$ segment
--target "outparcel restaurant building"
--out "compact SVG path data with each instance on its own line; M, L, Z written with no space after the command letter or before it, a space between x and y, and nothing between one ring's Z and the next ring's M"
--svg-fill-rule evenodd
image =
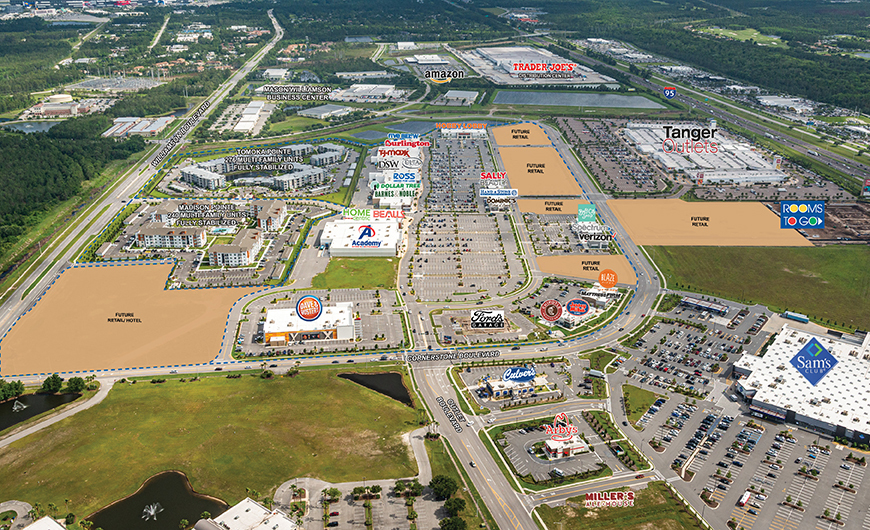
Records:
M295 308L269 309L266 314L266 320L260 323L260 331L264 336L264 344L271 347L281 347L302 340L353 340L355 336L353 313L353 302L340 302L333 305L324 306L321 313L313 320L305 320L298 315Z
M748 400L751 411L770 420L790 423L815 432L823 433L864 445L870 444L870 386L867 381L870 370L870 335L862 333L851 335L830 331L828 335L816 334L792 328L786 323L763 357L744 355L734 364L734 375L740 379L735 383L736 390ZM820 374L825 374L813 385L812 380L816 380ZM825 373L828 365L833 366Z

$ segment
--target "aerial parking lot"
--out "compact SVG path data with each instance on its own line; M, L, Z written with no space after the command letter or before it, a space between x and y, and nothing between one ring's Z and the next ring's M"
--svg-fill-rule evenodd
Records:
M433 135L432 145L429 149L429 160L423 205L426 212L483 212L485 202L479 197L475 187L480 181L480 173L486 171L494 171L488 148L488 142L484 139L448 139Z
M235 357L242 358L272 357L315 352L340 352L397 348L405 339L400 314L394 312L396 300L394 291L381 290L333 289L332 290L278 291L257 298L246 308L236 336ZM297 300L305 295L317 296L325 306L338 303L349 302L353 304L353 311L359 318L354 320L354 340L328 339L299 340L277 347L267 346L260 330L269 310L295 308Z
M644 388L676 388L684 390L692 394L707 395L716 388L725 389L710 397L715 401L734 394L725 378L730 377L732 364L745 352L756 354L770 335L759 328L767 319L766 313L756 308L728 302L730 311L724 316L682 305L678 305L669 311L662 313L664 320L654 323L648 331L634 343L629 345L635 358L624 364L631 378Z
M425 300L484 301L495 293L503 294L512 290L524 277L522 265L516 257L516 243L509 222L503 215L491 214L447 214L431 213L422 217L417 223L413 234L414 252L403 264L400 280L406 280L409 288L414 288L418 298Z
M627 124L627 120L611 120L564 118L557 118L557 124L569 141L574 143L581 160L601 187L617 195L640 192L648 193L663 192L672 188L671 178L660 167L644 157L637 156L618 133L619 129Z

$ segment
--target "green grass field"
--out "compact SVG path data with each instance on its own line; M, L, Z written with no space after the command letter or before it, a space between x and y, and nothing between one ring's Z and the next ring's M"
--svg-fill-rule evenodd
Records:
M735 40L744 41L752 39L756 42L761 44L779 48L786 48L789 47L778 38L773 38L763 35L757 30L750 28L742 30L733 30L717 28L705 28L698 31L719 36L731 38Z
M327 194L315 196L309 198L323 200L339 204L344 204L347 197L347 193L348 187L340 187L338 191Z
M427 440L425 444L431 467L432 476L443 475L449 476L456 481L460 488L454 496L465 500L466 504L466 508L460 513L460 517L466 522L468 528L478 528L483 521L479 516L472 501L470 493L461 487L462 481L443 443L439 440Z
M230 245L234 239L234 237L230 236L219 236L214 238L212 245Z
M325 120L321 120L299 116L292 116L286 120L276 123L271 124L269 128L269 132L274 133L292 132L304 130L308 126L314 124L320 124L324 125L328 124Z
M583 508L584 497L580 496L569 498L565 506L552 508L547 505L541 505L537 509L547 528L566 530L621 530L625 529L686 530L700 528L698 522L672 494L662 482L652 482L644 489L637 492L633 507Z
M600 350L596 350L584 355L584 357L588 357L590 361L590 368L593 370L598 370L603 372L605 367L617 356L613 353L602 349Z
M626 410L629 421L633 424L650 408L659 396L650 391L636 387L632 385L624 385L622 387Z
M371 257L367 258L331 258L326 270L312 279L312 288L318 289L331 288L337 289L342 288L354 288L367 289L378 288L395 289L397 269L399 262L398 258L386 258Z
M790 310L803 313L823 323L829 321L863 329L870 329L870 276L866 272L870 267L870 249L865 246L830 246L824 247L779 248L761 247L645 247L667 279L670 288L700 292L735 300L766 304L772 311Z
M415 410L398 402L339 377L334 369L303 371L298 377L266 380L248 374L238 380L215 376L184 384L173 378L158 386L141 380L136 385L117 384L101 404L0 450L0 466L4 471L4 480L0 482L0 498L65 506L64 499L70 499L69 510L81 516L135 491L150 475L173 468L187 474L195 490L216 496L232 504L244 498L249 487L269 496L280 483L297 476L313 476L332 482L413 476L418 469L400 435L417 427Z

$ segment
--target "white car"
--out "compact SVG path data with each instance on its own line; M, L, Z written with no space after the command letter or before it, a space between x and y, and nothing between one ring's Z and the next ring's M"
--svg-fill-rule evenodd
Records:
M763 494L756 494L756 498L763 501L767 499L767 496Z

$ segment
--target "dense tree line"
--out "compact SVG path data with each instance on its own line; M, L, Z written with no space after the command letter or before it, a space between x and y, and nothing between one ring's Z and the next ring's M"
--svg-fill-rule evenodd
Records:
M7 382L4 380L0 379L0 402L21 396L24 392L25 388L21 381L13 381Z
M798 48L776 49L758 46L752 41L742 42L700 37L696 34L680 29L636 28L619 32L618 37L652 52L662 54L687 63L749 83L767 87L819 101L849 108L857 107L864 112L870 112L870 62L847 57L818 55Z
M73 68L54 69L55 64L71 54L71 46L69 41L77 37L77 30L62 26L52 26L39 18L29 18L0 22L0 94L6 96L16 94L18 98L25 97L29 92L41 90L77 80L82 75Z
M836 34L852 34L870 38L870 30L867 25L870 14L870 5L864 2L847 3L821 2L813 0L725 0L716 4L749 16L710 20L714 23L724 27L756 28L763 34L775 34L792 43L799 42L810 44L825 36Z
M144 148L144 141L140 136L122 142L101 138L97 135L112 125L110 120L102 115L68 120L57 125L45 133L21 134L0 134L0 252L4 252L16 239L27 231L37 220L35 214L68 199L78 193L83 182L97 176L109 161L126 158Z
M91 39L83 43L74 57L82 57L101 58L108 57L112 52L113 48L123 47L128 48L123 55L131 57L139 57L148 51L148 47L164 22L163 10L150 10L138 16L120 16L115 18L101 30L101 34L114 34L118 39L108 38Z
M287 38L304 40L308 38L311 42L340 41L349 36L363 36L380 37L386 40L480 40L493 39L515 34L503 21L484 12L451 3L427 1L421 2L409 2L402 0L297 0L276 4L249 4L247 9L255 9L262 5L263 10L273 7L280 23L285 27Z
M127 96L108 110L106 114L113 117L131 116L138 117L165 114L175 109L185 108L187 104L185 94L189 97L206 96L212 93L229 75L228 70L207 70L192 76L177 78L168 83L149 89L143 89L134 94Z

